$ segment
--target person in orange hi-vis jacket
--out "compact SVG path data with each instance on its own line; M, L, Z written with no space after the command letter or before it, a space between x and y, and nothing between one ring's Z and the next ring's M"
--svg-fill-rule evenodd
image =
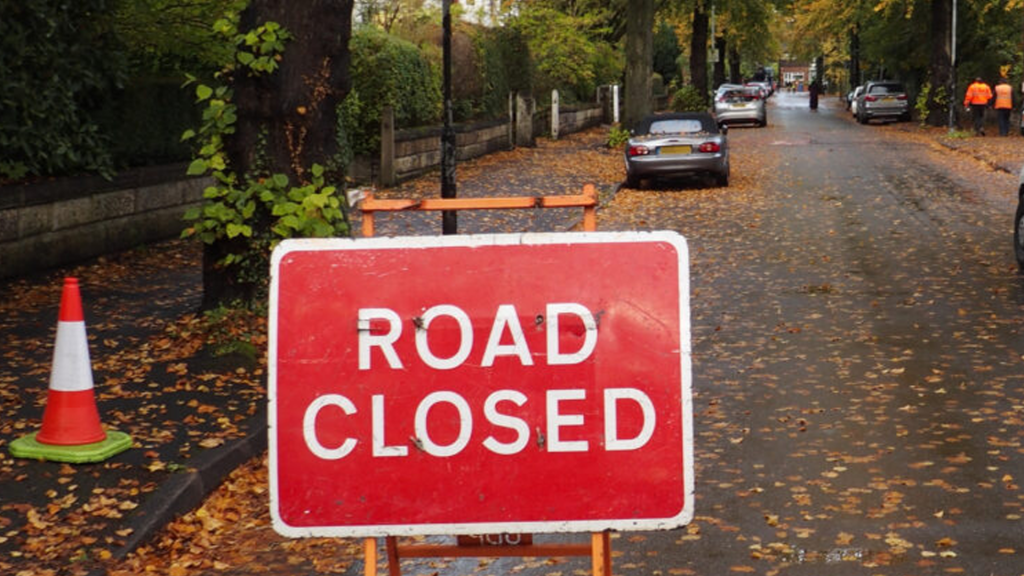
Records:
M994 107L997 113L999 132L999 136L1008 136L1010 123L1010 113L1013 106L1012 89L1006 77L1001 77L994 89L995 94Z
M992 98L992 93L991 88L978 76L966 91L964 102L964 106L972 112L974 124L974 134L984 136L984 117L985 109Z

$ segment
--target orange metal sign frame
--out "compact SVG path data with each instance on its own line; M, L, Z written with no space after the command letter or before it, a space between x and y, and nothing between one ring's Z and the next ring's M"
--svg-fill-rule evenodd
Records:
M474 546L430 545L399 545L396 536L386 536L386 549L390 576L401 576L400 559L406 558L475 557L591 556L593 576L611 576L611 553L609 531L592 533L590 544L549 544ZM583 231L596 232L596 211L598 200L594 185L586 185L580 195L528 197L502 197L455 199L376 199L371 192L361 203L363 237L375 236L375 212L551 208L584 208ZM378 551L376 537L364 538L365 576L377 576Z
M584 209L583 230L590 232L596 231L596 210L598 201L595 186L587 184L580 195L541 196L537 197L494 197L488 198L446 199L432 198L419 200L407 199L377 199L371 192L361 201L361 210L363 214L362 227L363 237L371 237L375 235L374 212L466 210L501 209L560 208L573 208L580 207Z

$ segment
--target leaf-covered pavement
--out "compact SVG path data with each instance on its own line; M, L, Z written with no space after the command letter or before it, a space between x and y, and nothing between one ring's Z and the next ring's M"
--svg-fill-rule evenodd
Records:
M0 306L0 340L4 341L0 376L0 574L80 574L108 558L132 535L131 521L149 495L172 474L188 470L192 457L246 433L246 422L261 410L265 395L260 359L265 336L261 318L241 316L219 324L218 331L238 334L211 334L208 319L195 313L200 300L199 249L177 240L51 273L4 283L5 300ZM8 443L39 428L45 403L63 274L80 278L97 401L104 425L131 434L134 448L104 463L73 465L11 458L7 452ZM241 343L227 355L207 343L215 340Z

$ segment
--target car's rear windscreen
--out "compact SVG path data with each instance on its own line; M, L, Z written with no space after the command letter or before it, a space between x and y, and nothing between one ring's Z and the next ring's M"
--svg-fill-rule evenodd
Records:
M900 84L878 84L870 87L869 93L875 94L903 93L905 88Z
M703 131L703 126L701 121L694 119L672 119L670 120L661 120L652 122L648 133L652 135L690 133L698 133Z

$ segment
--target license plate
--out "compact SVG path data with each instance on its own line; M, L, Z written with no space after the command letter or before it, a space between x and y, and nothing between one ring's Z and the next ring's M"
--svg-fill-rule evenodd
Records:
M884 102L890 102L895 101L895 98L893 97L886 97L882 98L883 103Z
M692 146L665 146L660 148L660 154L690 154L692 150Z

